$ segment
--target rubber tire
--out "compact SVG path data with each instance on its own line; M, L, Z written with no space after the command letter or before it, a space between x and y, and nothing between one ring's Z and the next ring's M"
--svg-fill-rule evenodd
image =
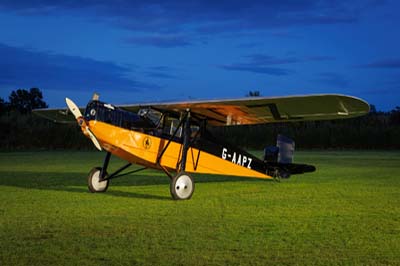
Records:
M195 186L194 180L193 180L192 176L187 173L182 171L182 172L178 173L171 181L170 186L170 191L171 195L174 200L186 200L191 198L194 192ZM184 189L190 189L186 192L182 193L180 189L179 184L179 182L181 186L183 181L184 186L185 184Z
M102 168L100 167L95 167L89 172L87 180L88 182L88 188L90 192L94 193L98 193L105 192L107 189L109 185L109 180L106 180L98 183L106 182L105 186L98 187L92 183L94 182L93 177L96 175L97 171L99 176ZM106 178L108 176L107 171L105 174Z

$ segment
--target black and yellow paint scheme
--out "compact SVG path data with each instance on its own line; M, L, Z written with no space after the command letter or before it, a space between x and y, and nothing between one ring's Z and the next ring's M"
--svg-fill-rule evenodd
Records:
M288 163L271 162L260 159L215 137L207 130L208 126L224 126L282 122L350 118L368 113L370 107L364 100L344 95L310 95L306 96L277 97L273 98L262 97L227 100L203 101L116 106L101 102L96 99L89 102L85 109L78 109L71 101L68 105L85 135L92 139L97 148L108 152L102 167L93 168L88 177L90 192L102 192L107 189L109 180L123 174L119 174L133 163L144 167L162 170L171 178L171 194L174 199L188 199L193 195L194 183L191 174L201 173L205 174L237 176L267 179L314 171L315 167L309 165ZM36 110L37 114L53 120L67 121L68 112L57 109ZM107 175L107 167L111 154L126 160L129 163L111 175Z

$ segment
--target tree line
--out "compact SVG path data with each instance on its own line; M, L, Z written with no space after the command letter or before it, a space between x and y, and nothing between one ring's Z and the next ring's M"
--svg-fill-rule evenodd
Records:
M75 123L71 124L63 124L55 123L32 114L32 109L47 108L48 106L43 97L41 90L37 88L32 88L28 90L24 89L19 89L11 92L7 101L1 98L0 99L0 150L29 150L33 149L37 150L44 149L90 149L92 148Z
M266 146L275 145L277 135L282 134L295 140L297 149L400 149L400 106L388 112L377 111L375 107L371 105L371 112L367 115L361 117L341 120L317 121L286 123L264 124L248 126L235 126L210 128L213 134L233 144L250 149L261 149ZM28 90L21 89L16 91L12 91L7 102L0 98L0 150L61 149L93 149L93 145L81 132L76 123L68 124L55 123L32 114L32 109L39 108L46 108L47 105L40 90L36 88Z
M17 111L22 115L31 113L33 109L40 108L47 108L48 106L43 99L43 95L39 88L31 88L30 90L20 89L11 92L8 102L1 98L0 99L0 115L6 112Z

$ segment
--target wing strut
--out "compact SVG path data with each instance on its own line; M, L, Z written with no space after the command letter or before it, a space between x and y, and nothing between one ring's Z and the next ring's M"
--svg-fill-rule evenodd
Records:
M183 149L182 153L182 157L180 167L180 171L185 171L186 165L187 153L189 148L191 131L190 126L190 110L186 110L186 115L184 121L185 121L184 128Z
M269 103L271 104L266 104L266 105L270 110L272 114L274 119L278 121L281 120L282 120L282 118L275 103Z
M167 144L166 145L161 152L157 158L156 164L160 165L160 162L163 155L169 146L172 141L176 136L179 129L182 125L186 118L186 115L185 118L180 120L180 121L175 130L168 140Z
M180 127L183 127L183 145L182 154L177 166L177 172L184 171L185 171L186 165L187 154L190 147L190 139L191 131L190 126L191 116L190 109L187 109L181 119L175 130L168 140L167 144L165 146L162 150L158 157L156 162L158 166L160 166L163 171L171 178L172 176L161 164L160 162L165 152L168 148L170 144L176 136L178 131Z

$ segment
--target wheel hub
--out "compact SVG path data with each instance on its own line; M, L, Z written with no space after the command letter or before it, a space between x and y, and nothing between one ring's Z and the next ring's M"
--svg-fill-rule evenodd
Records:
M190 196L192 192L193 186L192 182L189 176L185 175L181 175L176 182L175 187L176 193L180 198L184 199Z
M107 185L107 181L100 181L100 170L94 173L92 177L92 185L95 190L100 191L105 189Z

